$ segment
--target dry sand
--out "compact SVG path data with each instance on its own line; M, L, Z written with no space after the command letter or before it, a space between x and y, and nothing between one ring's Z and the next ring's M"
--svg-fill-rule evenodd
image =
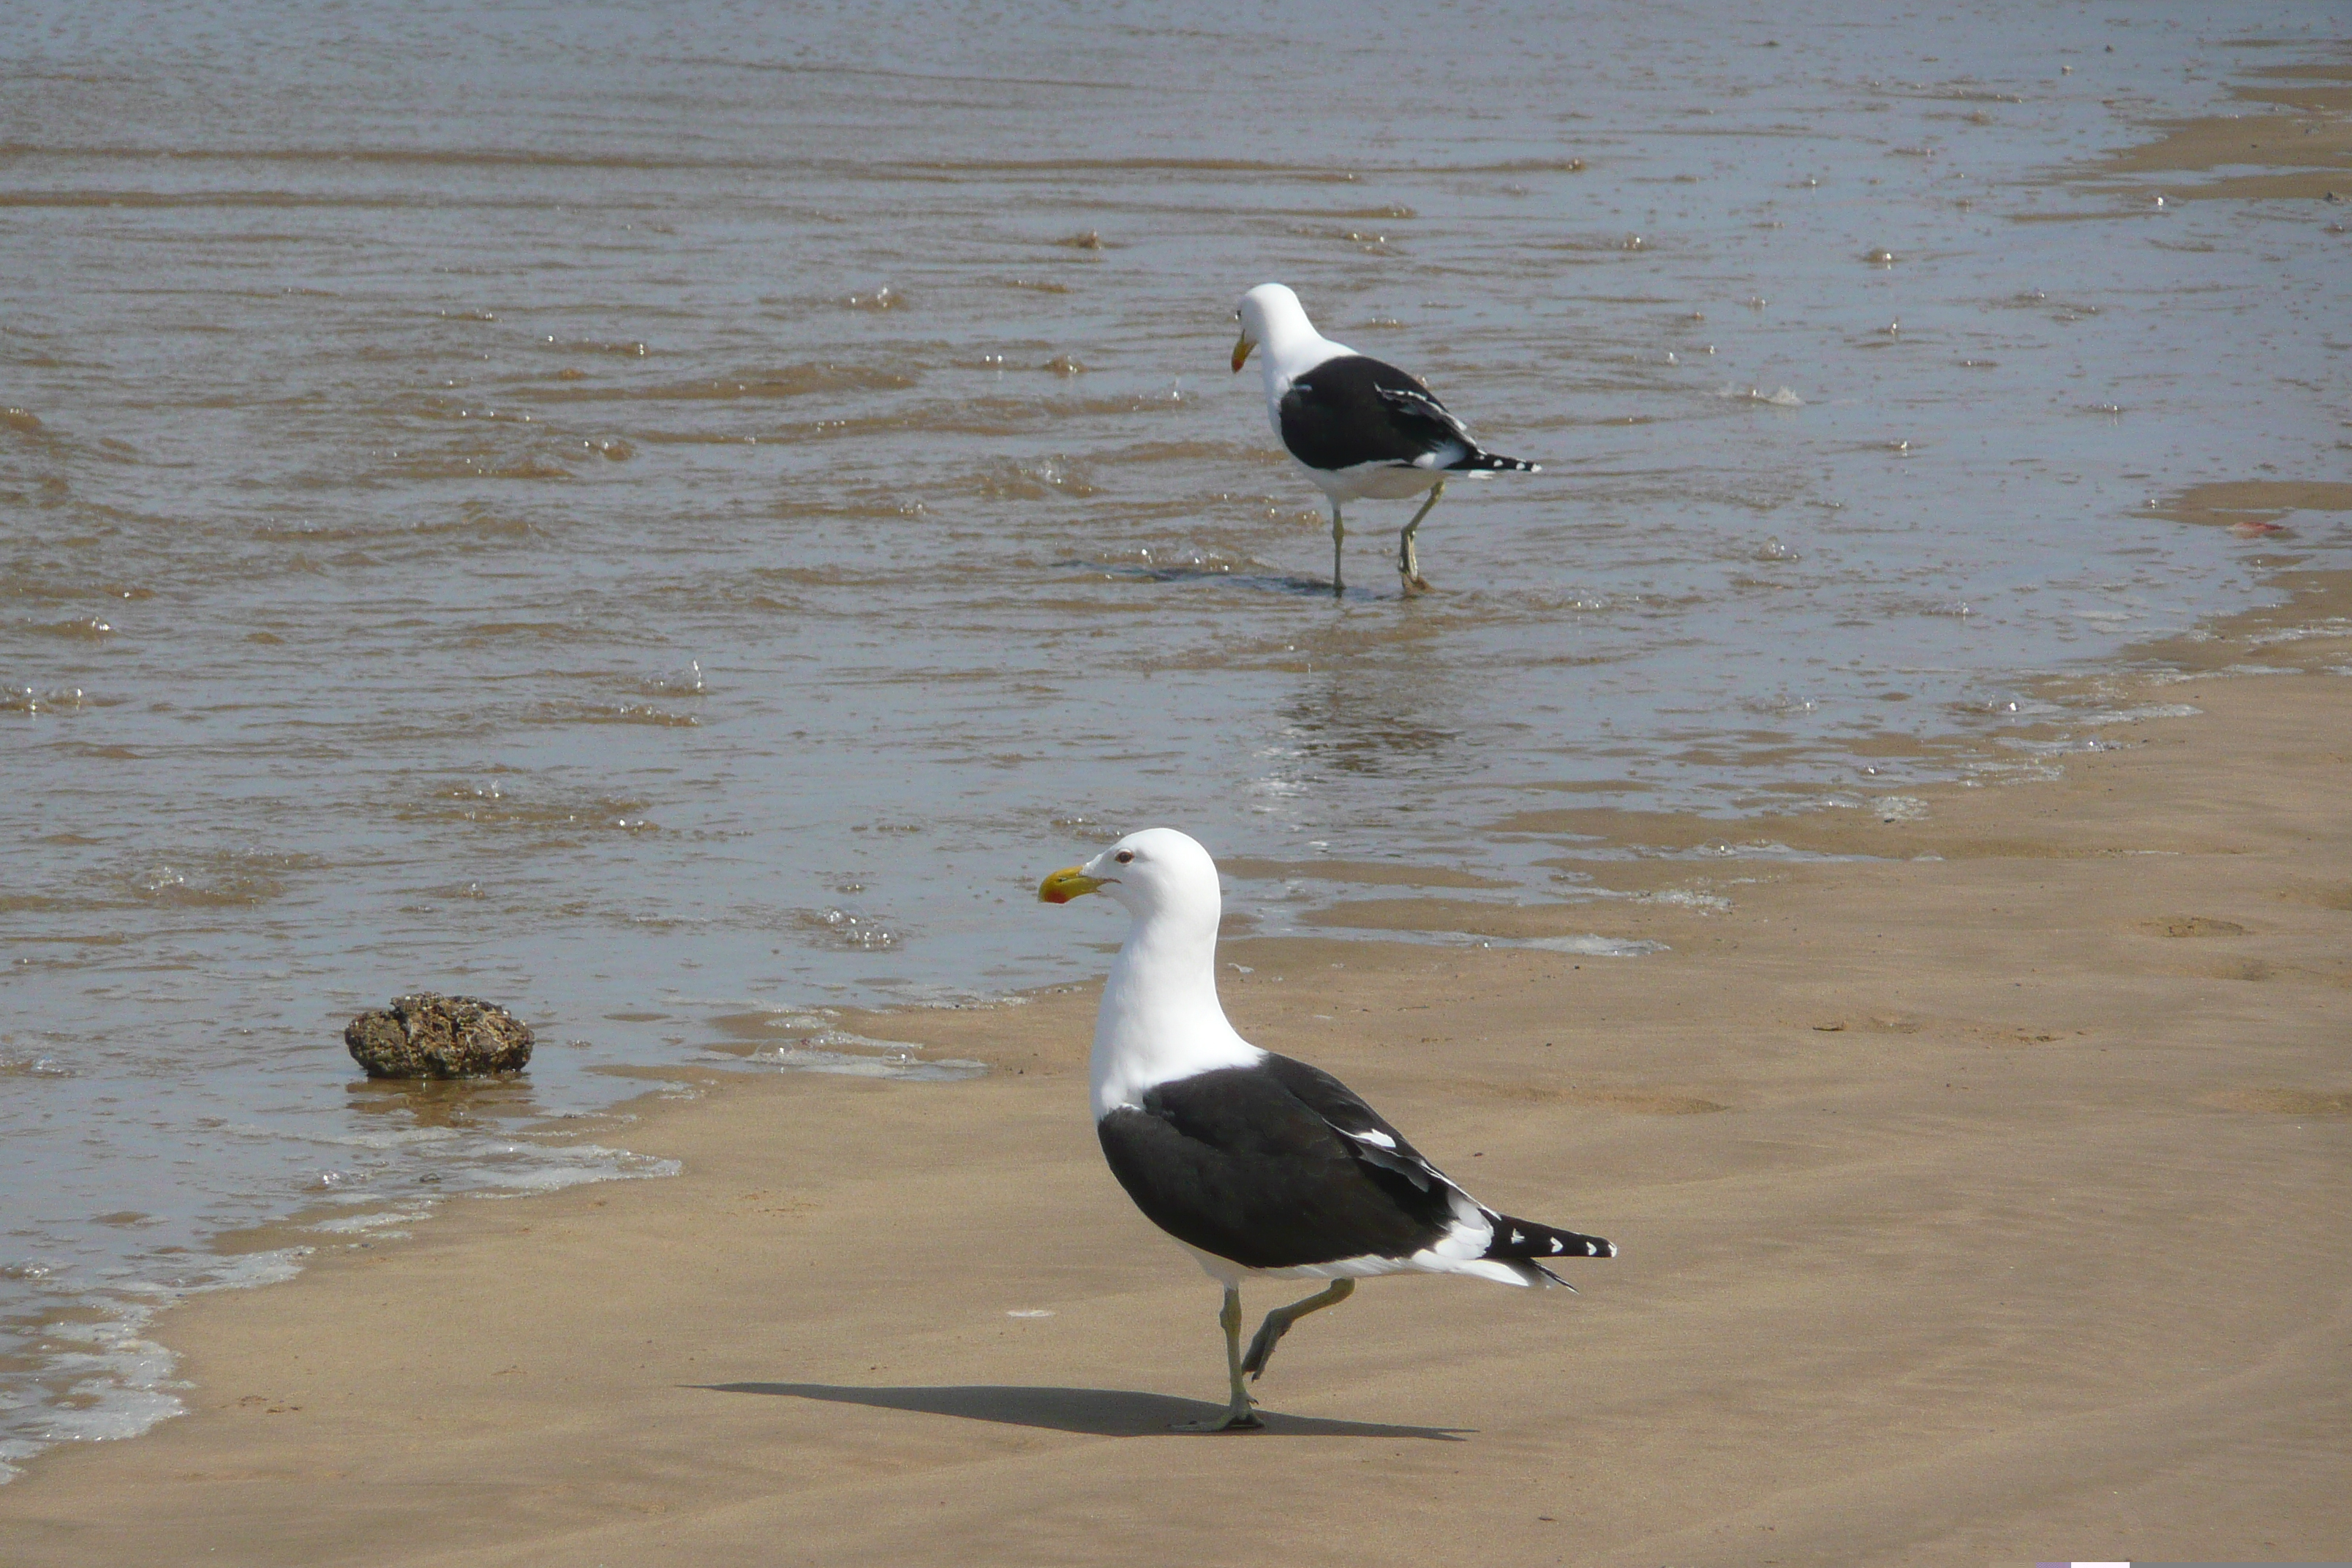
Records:
M1292 1335L1264 1384L1266 1432L1202 1438L1167 1432L1222 1396L1214 1288L1121 1196L1090 1136L1083 1071L1093 993L1066 989L1013 1007L860 1018L856 1026L995 1065L961 1085L706 1073L700 1098L649 1099L630 1143L685 1161L681 1177L454 1206L409 1241L325 1255L297 1282L175 1311L193 1414L132 1443L56 1450L0 1495L8 1563L423 1564L1996 1562L2075 1557L2284 1560L2352 1556L2345 1411L2352 1388L2352 584L2305 574L2295 604L2169 650L2189 672L2256 663L2289 672L2146 680L2145 701L2200 711L2116 725L2057 780L1915 792L1927 809L1797 813L1735 835L1871 858L1848 860L1579 859L1598 846L1705 846L1725 824L1545 807L1513 822L1634 897L1521 911L1508 935L1605 931L1670 944L1641 960L1355 939L1232 942L1227 1004L1246 1035L1338 1070L1492 1204L1617 1238L1622 1257L1578 1268L1580 1297L1435 1279L1381 1280ZM1360 866L1336 874L1369 884L1334 920L1367 929L1462 928L1460 894ZM1038 912L1085 943L1114 935L1117 910L1094 901ZM2263 510L2263 495L2188 498L2222 519Z

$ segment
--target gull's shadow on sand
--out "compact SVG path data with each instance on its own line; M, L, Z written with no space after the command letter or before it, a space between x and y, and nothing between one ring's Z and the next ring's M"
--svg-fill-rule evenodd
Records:
M776 1383L733 1383L691 1386L716 1392L772 1395L929 1414L1106 1436L1167 1436L1177 1423L1207 1420L1222 1413L1223 1405L1152 1394L1118 1390L1013 1385L863 1386ZM1462 1429L1356 1422L1261 1412L1264 1436L1345 1436L1462 1441Z

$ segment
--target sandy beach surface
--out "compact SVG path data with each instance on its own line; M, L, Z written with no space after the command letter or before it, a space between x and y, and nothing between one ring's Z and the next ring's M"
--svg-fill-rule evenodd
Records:
M1858 858L1711 866L1656 852L1706 845L1725 824L1545 808L1507 826L1583 853L1612 845L1654 853L1589 864L1626 894L1713 889L1730 907L1649 897L1611 903L1608 926L1669 946L1640 960L1412 943L1393 932L1462 928L1445 889L1366 884L1347 937L1230 942L1227 1005L1245 1035L1337 1070L1491 1204L1616 1238L1623 1256L1578 1269L1580 1296L1435 1279L1381 1279L1292 1334L1262 1386L1266 1431L1208 1438L1169 1432L1221 1397L1214 1288L1131 1209L1104 1168L1086 1113L1090 989L1065 989L1013 1007L866 1016L854 1026L994 1068L961 1084L709 1073L647 1099L629 1142L685 1163L680 1177L455 1205L408 1239L324 1255L289 1285L194 1301L173 1316L192 1413L134 1442L55 1450L0 1496L9 1563L382 1564L2002 1562L2074 1557L2310 1561L2352 1552L2343 1414L2352 1385L2352 728L2345 699L2352 587L2305 575L2294 603L2168 648L2173 674L2136 678L2149 718L2113 725L2053 779L1920 792L1915 806L1739 823L1739 837ZM1590 902L1515 912L1513 935L1591 931ZM1084 943L1115 935L1115 910L1038 910ZM2204 499L2221 511L2260 510L2257 495Z
M2244 111L2170 122L2148 142L2109 156L2105 172L2111 175L2174 174L2197 176L2167 194L2167 200L2295 199L2352 201L2352 67L2305 60L2284 66L2255 67L2231 91ZM2213 172L2224 167L2237 172L2216 177Z
M1287 1339L1261 1388L1266 1429L1213 1437L1171 1431L1223 1402L1215 1287L1133 1210L1103 1165L1086 1109L1093 986L1060 986L993 1007L846 1014L842 1028L989 1069L951 1083L679 1066L611 1068L647 1092L566 1132L679 1163L680 1174L515 1199L453 1198L404 1236L276 1226L230 1236L223 1252L317 1247L289 1283L191 1297L163 1320L187 1413L131 1441L61 1443L0 1489L0 1564L499 1564L2010 1563L2076 1558L2284 1562L2352 1558L2352 576L2297 565L2296 516L2352 512L2352 485L2305 477L2200 485L2148 501L2149 517L2234 533L2289 599L2053 686L2060 721L1986 738L1886 733L1854 754L1933 761L1958 781L1828 808L1729 820L1601 806L1602 790L1527 790L1517 814L1446 833L1543 847L1577 891L1502 904L1495 880L1441 862L1317 861L1296 869L1351 893L1305 919L1318 936L1260 937L1246 897L1230 900L1224 998L1245 1036L1338 1072L1490 1205L1615 1239L1622 1256L1575 1268L1578 1296L1436 1279L1379 1279ZM2334 54L2239 70L2238 113L2160 122L2147 142L2053 176L2049 226L2143 215L2162 175L2164 202L2263 201L2340 236L2352 190L2351 74ZM1108 953L1120 917L1088 900L1007 913ZM403 1112L433 1128L477 1089L419 1089ZM716 1022L746 1056L774 1040L767 1014ZM1595 932L1654 949L1636 958L1578 950ZM1248 1295L1251 1317L1306 1289L1275 1284ZM1230 857L1260 887L1285 864Z
M243 1421L353 1477L404 1450L345 1421L405 1385L340 1342L418 1347L429 1454L568 1371L630 1432L829 1474L757 1437L798 1420L857 1477L887 1474L853 1434L980 1430L969 1417L703 1390L653 1413L614 1392L692 1382L538 1300L434 1279L551 1280L545 1230L578 1224L576 1297L723 1381L1217 1391L1213 1300L1102 1178L1075 1089L1087 997L1027 995L1100 973L1116 916L1036 907L1035 878L1136 825L1173 822L1218 849L1229 876L1235 1006L1255 1031L1352 1076L1497 1202L1625 1242L1580 1300L1398 1282L1303 1329L1265 1390L1280 1413L1465 1430L1407 1448L1495 1488L1566 1472L1497 1462L1509 1410L1447 1362L1486 1332L1592 1470L1591 1505L1528 1493L1588 1552L1671 1518L1588 1442L1659 1429L1608 1412L1644 1328L1688 1355L1694 1247L1739 1237L1763 1272L1856 1298L1817 1223L1780 1237L1621 1188L1621 1177L1701 1172L1769 1211L1819 1139L1891 1124L1847 1056L1913 1065L2024 1005L2000 952L1905 910L1985 858L1908 859L1958 830L2026 843L1976 795L2076 761L2179 693L2102 683L2145 645L2262 604L2277 571L2348 570L2345 265L2352 206L2352 45L2326 7L2208 0L2125 11L2012 1L1867 19L1843 5L1493 7L1436 29L1413 4L1008 11L916 0L887 14L678 0L551 29L541 8L17 1L0 14L0 1568L122 1514L115 1480L74 1503L71 1477L251 1472L208 1459ZM1236 297L1268 279L1294 288L1321 331L1422 376L1484 441L1544 470L1452 486L1418 536L1434 594L1406 595L1390 566L1410 500L1349 510L1346 593L1333 593L1331 521L1269 426L1263 352L1233 374ZM340 1042L352 1016L420 988L496 1000L539 1031L523 1079L424 1094L362 1080ZM2152 885L2148 910L2100 917L2121 961L2282 963L2270 927ZM866 1047L902 1036L996 1068L984 1085L769 1082L779 1067L955 1076ZM612 1281L700 1279L735 1247L749 1302L648 1310ZM936 1247L949 1148L948 1202L1027 1200L997 1245ZM2143 1044L2114 997L2067 984L2109 1055ZM1779 1051L1857 1101L1782 1106ZM1909 1247L1902 1224L1824 1189L1815 1211ZM591 1479L549 1518L589 1523L626 1489ZM667 1268L628 1255L631 1215L679 1249ZM724 1068L741 1079L686 1105L660 1083ZM379 1551L305 1484L322 1536ZM172 1531L205 1512L202 1490L154 1494ZM404 1281L371 1328L351 1279ZM1934 1060L1937 1104L1988 1092ZM220 1517L280 1523L237 1481ZM604 1182L551 1204L476 1200ZM480 1313L567 1352L505 1345ZM1069 1443L1000 1421L989 1440Z

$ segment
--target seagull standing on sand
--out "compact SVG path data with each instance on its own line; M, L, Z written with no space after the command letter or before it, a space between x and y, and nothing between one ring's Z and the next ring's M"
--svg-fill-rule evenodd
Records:
M1039 899L1057 904L1099 889L1133 916L1101 998L1089 1069L1098 1137L1114 1174L1146 1216L1177 1239L1225 1290L1219 1320L1226 1342L1230 1398L1223 1417L1184 1428L1213 1432L1261 1426L1244 1381L1262 1374L1276 1344L1299 1317L1345 1300L1360 1278L1405 1272L1465 1274L1519 1286L1565 1285L1547 1261L1616 1255L1610 1241L1500 1215L1474 1200L1341 1082L1312 1066L1252 1047L1230 1026L1218 998L1213 961L1222 906L1218 872L1206 849L1184 833L1158 827L1130 835L1086 863L1045 877ZM1325 1289L1269 1313L1244 1352L1239 1285L1244 1278L1329 1280Z
M1486 453L1418 377L1320 336L1289 287L1265 282L1244 293L1234 314L1242 328L1231 362L1238 374L1254 349L1263 348L1261 365L1270 421L1287 452L1331 502L1334 552L1333 590L1343 592L1340 555L1345 532L1341 503L1363 498L1399 500L1430 492L1401 535L1397 565L1407 594L1430 587L1418 570L1414 532L1443 494L1449 475L1505 471L1538 472L1538 464Z

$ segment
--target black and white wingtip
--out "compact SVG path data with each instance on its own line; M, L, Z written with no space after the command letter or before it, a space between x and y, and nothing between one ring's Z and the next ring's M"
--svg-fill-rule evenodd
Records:
M1570 1258L1614 1258L1618 1250L1614 1244L1603 1238L1571 1232L1507 1215L1496 1215L1493 1221L1493 1238L1480 1260L1501 1264L1517 1273L1524 1284L1555 1284L1575 1292L1575 1287L1545 1265Z
M1517 472L1538 473L1542 471L1541 464L1504 457L1475 449L1452 466L1455 470L1475 472Z
M1503 1215L1494 1221L1494 1237L1483 1257L1498 1261L1550 1259L1575 1257L1616 1257L1617 1249L1614 1244L1603 1238L1576 1233Z

